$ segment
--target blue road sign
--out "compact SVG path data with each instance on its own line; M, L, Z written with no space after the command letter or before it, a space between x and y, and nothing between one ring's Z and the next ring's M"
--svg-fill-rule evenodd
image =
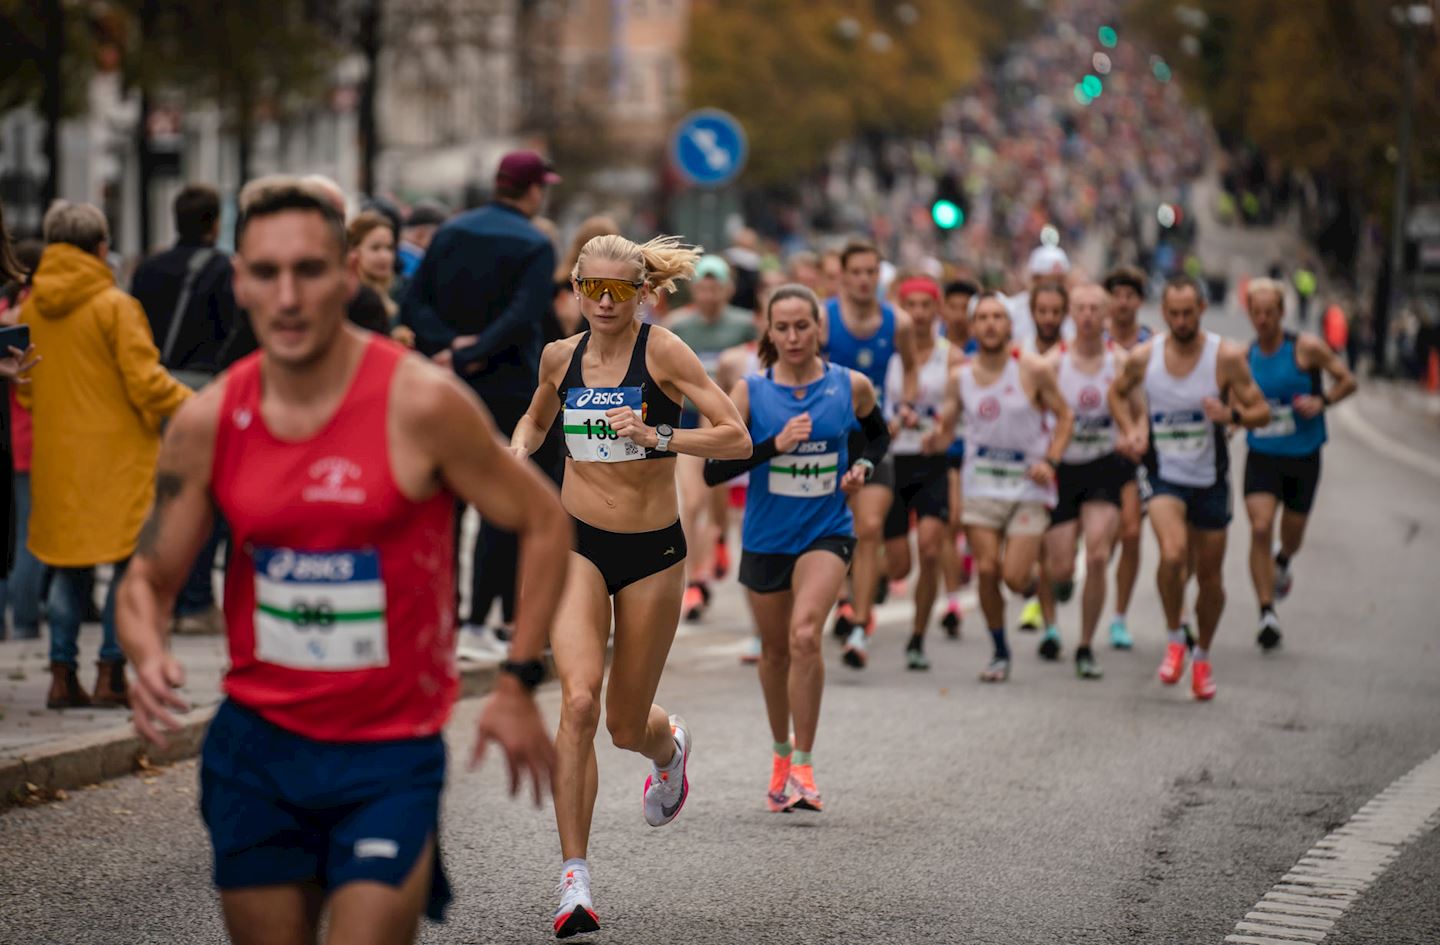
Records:
M702 186L721 186L734 180L743 168L749 148L744 131L737 119L728 113L717 109L702 109L687 115L677 128L671 143L672 158L677 169L690 184Z

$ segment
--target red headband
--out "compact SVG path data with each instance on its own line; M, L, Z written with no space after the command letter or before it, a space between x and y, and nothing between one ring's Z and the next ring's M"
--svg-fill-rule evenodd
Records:
M897 298L903 299L907 295L914 293L923 293L932 297L937 303L941 301L941 294L939 284L929 277L919 276L908 278L901 282L898 288Z

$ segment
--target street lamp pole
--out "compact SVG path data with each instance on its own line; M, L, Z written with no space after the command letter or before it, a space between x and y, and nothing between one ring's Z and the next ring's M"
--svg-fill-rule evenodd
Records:
M1392 16L1402 32L1402 80L1394 199L1392 203L1392 222L1389 265L1389 292L1386 309L1386 325L1378 326L1377 339L1381 361L1385 350L1384 336L1390 322L1398 316L1403 294L1401 286L1405 244L1405 220L1407 209L1412 131L1413 89L1416 66L1416 31L1433 21L1433 12L1427 3L1411 3L1392 6Z

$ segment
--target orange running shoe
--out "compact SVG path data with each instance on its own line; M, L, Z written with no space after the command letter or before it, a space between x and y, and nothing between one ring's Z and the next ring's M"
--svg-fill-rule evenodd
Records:
M703 616L709 602L709 594L708 589L704 584L696 582L688 585L682 598L682 612L688 622L698 622Z
M723 539L716 542L714 553L714 576L716 580L723 580L728 573L730 565L730 559L727 542Z
M1197 700L1208 701L1216 695L1217 688L1213 680L1210 660L1194 660L1191 667L1193 695Z
M1159 669L1159 677L1161 682L1166 685L1175 685L1183 675L1188 652L1185 643L1168 643L1166 654Z
M798 795L792 809L819 812L823 811L823 801L814 780L813 765L795 765L791 767L790 789Z
M789 812L800 798L791 776L792 768L790 756L782 757L775 753L772 758L772 775L767 796L767 806L771 812Z

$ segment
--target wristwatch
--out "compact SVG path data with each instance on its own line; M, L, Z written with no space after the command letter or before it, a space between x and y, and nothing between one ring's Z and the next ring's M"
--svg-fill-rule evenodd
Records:
M668 451L670 441L673 436L674 431L671 425L662 423L656 427L657 441L655 451L664 452Z
M864 479L867 484L872 480L875 472L875 467L872 461L863 457L856 460L854 465L860 466L864 471Z
M1054 471L1058 472L1061 461L1046 456L1045 461L1052 469Z
M525 687L529 691L534 691L544 679L546 674L545 663L540 660L532 660L517 662L506 660L500 663L499 669L516 677Z

